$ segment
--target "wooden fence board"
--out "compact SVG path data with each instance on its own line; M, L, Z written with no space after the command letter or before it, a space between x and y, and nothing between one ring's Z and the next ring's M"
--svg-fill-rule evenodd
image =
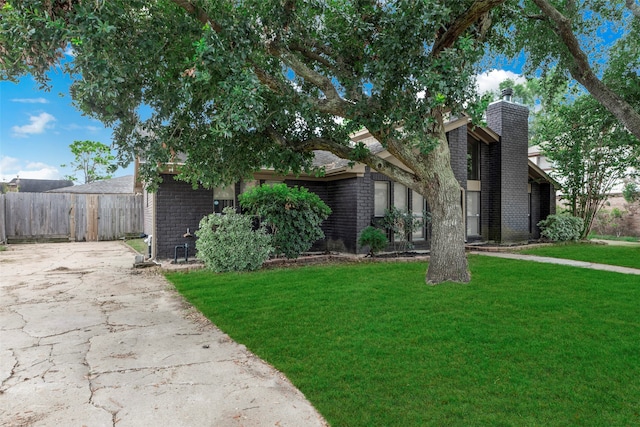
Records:
M2 203L5 203L0 231L5 228L6 241L17 241L63 239L79 241L115 240L130 235L143 233L143 209L142 196L128 195L98 195L39 193L9 193L2 196Z
M6 197L4 194L0 194L0 243L2 243L6 242L5 217L5 203Z

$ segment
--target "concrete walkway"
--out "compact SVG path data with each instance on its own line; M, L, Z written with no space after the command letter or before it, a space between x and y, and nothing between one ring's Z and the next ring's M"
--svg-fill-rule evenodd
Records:
M502 252L471 251L470 253L480 255L511 259L530 261L544 263L549 263L584 268L627 274L640 275L640 269L594 263L564 259L531 255Z
M0 254L0 425L5 426L305 426L325 426L325 422L300 392L281 374L236 343L187 305L163 277L150 270L132 270L134 253L121 242L13 245Z

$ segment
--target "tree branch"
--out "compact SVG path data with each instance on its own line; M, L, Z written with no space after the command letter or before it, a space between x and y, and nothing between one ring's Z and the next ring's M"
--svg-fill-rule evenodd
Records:
M209 17L205 10L193 4L187 0L172 0L174 4L175 4L183 9L197 20L203 24L209 24L216 33L220 33L222 31L222 27L216 22Z
M640 140L640 113L634 110L631 105L607 86L595 75L588 61L588 57L581 48L572 28L571 21L561 13L546 0L532 0L552 22L551 27L566 46L572 59L569 65L569 70L572 76L580 83L600 102L633 134Z
M326 99L316 103L322 112L342 117L344 117L347 105L346 101L342 99L332 82L329 78L317 72L309 67L294 54L288 51L284 51L279 53L280 58L298 74L322 91Z
M494 8L505 2L507 0L477 0L462 14L457 17L453 23L451 23L444 33L438 37L431 51L432 56L437 57L443 50L452 46L458 39L469 27Z
M307 152L315 150L321 150L328 151L342 159L348 160L353 157L354 149L348 146L326 138L314 138L297 143L292 143L284 138L285 137L270 126L266 131L270 138L279 145L283 147L300 149ZM396 181L405 185L410 188L417 189L416 184L418 180L415 174L411 173L376 155L370 152L364 156L359 157L357 161L364 164Z
M640 19L640 5L636 4L634 0L626 0L626 6L632 13L636 18Z

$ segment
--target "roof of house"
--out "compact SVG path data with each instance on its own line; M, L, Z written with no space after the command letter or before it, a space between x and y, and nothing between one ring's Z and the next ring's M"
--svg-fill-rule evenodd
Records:
M134 193L134 175L128 175L126 176L99 181L81 185L77 185L64 188L58 188L48 192L63 193L90 194L130 194Z
M9 182L5 184L10 187L17 187L19 192L46 192L53 189L64 187L73 186L73 181L67 180L53 180L37 179L19 178L19 177L13 179Z

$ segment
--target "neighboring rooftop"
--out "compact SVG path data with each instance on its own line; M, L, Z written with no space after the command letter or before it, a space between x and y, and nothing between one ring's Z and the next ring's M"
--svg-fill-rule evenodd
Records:
M8 192L14 192L31 193L44 192L59 188L73 186L73 181L67 180L54 180L34 179L20 178L18 177L5 184Z
M130 194L134 193L134 175L128 175L126 176L79 185L70 186L63 188L57 188L48 192L55 193L65 193L88 194Z

